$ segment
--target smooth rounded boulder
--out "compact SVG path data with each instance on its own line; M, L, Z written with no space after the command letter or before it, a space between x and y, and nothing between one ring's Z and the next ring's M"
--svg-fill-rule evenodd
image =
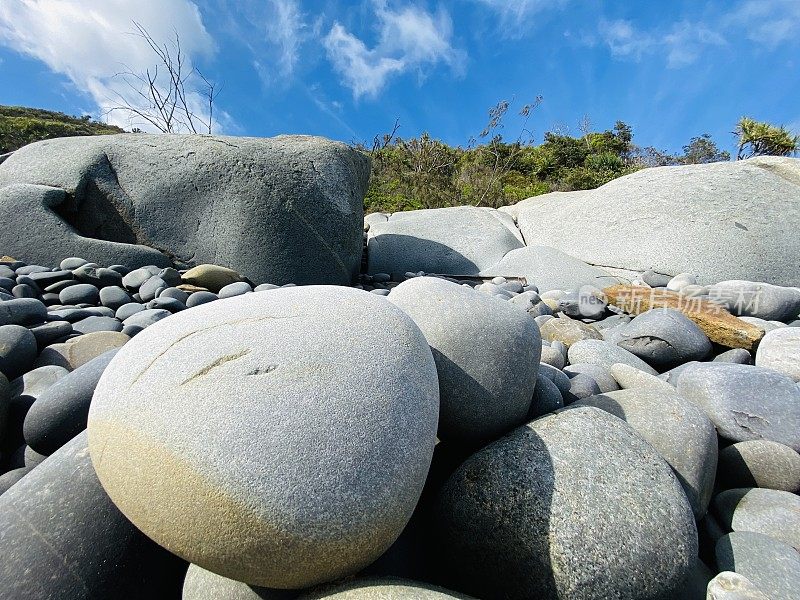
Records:
M718 484L722 489L756 487L780 490L796 493L800 492L800 454L789 446L768 440L752 440L732 444L721 450L719 455Z
M778 328L768 332L761 341L756 353L755 365L775 370L791 378L796 382L800 382L800 327L786 327Z
M655 598L670 597L688 575L697 555L698 543L694 517L681 487L665 460L627 424L601 410L587 407L560 411L519 428L472 455L451 475L440 494L437 514L442 555L448 566L448 584L478 597L521 599Z
M98 477L116 505L140 529L164 547L195 564L229 578L264 587L302 588L354 573L382 555L405 527L419 498L431 460L438 416L438 384L434 359L423 334L406 314L382 297L349 287L308 286L277 289L269 294L248 294L199 306L153 324L124 346L103 373L91 403L88 425L90 451Z
M298 600L473 600L468 596L426 583L395 578L364 578L329 586L303 594Z
M749 531L764 534L790 545L800 552L800 498L796 495L786 491L758 488L738 488L724 491L714 497L713 506L720 524L734 531Z
M522 309L506 301L439 278L417 276L398 285L388 297L391 302L407 313L422 330L433 353L438 373L441 404L439 422L439 438L473 444L493 439L524 422L529 409L536 380L541 352L541 341L538 328L533 318Z
M748 579L771 600L797 600L797 592L800 588L800 554L790 546L772 538L755 532L744 531L742 532L733 532L724 536L716 543L715 554L718 568L723 571L735 571Z
M699 407L677 395L676 391L668 392L652 388L639 388L614 391L580 400L571 406L590 406L601 409L627 422L641 437L652 445L673 469L685 491L696 518L700 519L705 514L713 492L718 459L717 437L713 424Z

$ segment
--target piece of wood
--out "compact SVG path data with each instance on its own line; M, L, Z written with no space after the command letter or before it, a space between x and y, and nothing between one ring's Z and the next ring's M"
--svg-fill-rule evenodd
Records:
M729 348L743 348L753 352L764 335L761 329L734 316L723 307L713 301L682 295L673 291L626 285L616 285L603 289L609 302L627 313L635 316L654 308L668 308L679 310L698 325L711 341Z

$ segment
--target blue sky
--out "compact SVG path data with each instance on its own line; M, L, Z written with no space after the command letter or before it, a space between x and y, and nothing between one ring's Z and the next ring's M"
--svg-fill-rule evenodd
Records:
M117 75L125 65L138 73L154 63L152 54L132 32L136 20L161 42L178 32L185 52L207 77L223 87L216 103L216 130L235 135L271 136L280 133L312 133L346 141L367 140L390 129L399 118L401 136L412 137L425 131L452 144L464 145L486 124L488 108L503 99L515 99L516 108L540 95L544 100L528 122L537 142L545 131L556 129L579 135L579 120L587 114L594 130L608 129L618 118L632 125L636 143L676 152L692 137L708 131L723 148L733 149L732 128L742 114L800 129L800 0L455 0L450 2L370 0L351 2L319 0L0 0L0 104L19 104L99 117L121 95L132 98ZM512 140L519 133L520 121L508 118L503 134ZM128 128L130 122L119 111L106 117Z

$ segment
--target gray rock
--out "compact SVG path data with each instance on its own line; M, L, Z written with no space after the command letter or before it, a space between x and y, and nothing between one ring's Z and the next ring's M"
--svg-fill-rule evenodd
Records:
M66 305L87 304L96 304L100 301L98 288L91 284L84 283L67 287L59 293L59 298L62 304Z
M731 571L723 571L715 576L708 584L706 600L771 600L760 590L748 579L742 575Z
M98 481L90 460L85 433L81 434L29 473L0 498L0 582L0 600L16 600L50 598L80 598L88 600L151 598L168 598L179 592L185 564L138 531L112 503Z
M75 269L72 273L76 279L82 282L91 284L99 288L110 286L118 286L122 284L122 274L114 270L97 266L90 263Z
M171 266L169 257L182 264L216 263L235 269L256 282L349 284L358 272L362 248L363 201L370 171L369 158L343 144L312 136L281 136L273 138L167 135L152 139L123 135L97 137L65 138L30 144L0 165L0 221L15 224L13 235L0 236L0 247L46 264L75 253L101 264L120 263L133 267L148 265ZM44 182L53 187L11 186ZM50 207L66 215L66 221Z
M392 214L386 222L372 223L368 232L368 273L402 273L408 271L443 274L476 275L499 262L509 252L525 245L510 216L496 210L466 206L410 211Z
M365 292L337 286L310 286L278 289L268 294L248 294L183 311L145 330L120 350L101 378L91 402L88 425L91 454L96 472L113 501L137 527L173 553L226 577L265 587L300 588L354 573L380 556L403 530L419 498L433 452L438 414L438 384L434 361L423 334L408 316L385 299ZM231 410L231 395L235 389L236 410Z
M242 582L229 579L190 563L183 585L182 600L294 600L297 596L297 592L292 590L281 590L252 586Z
M800 454L786 445L767 440L751 440L730 445L720 451L717 484L722 489L753 487L767 488L795 493L800 492Z
M175 287L171 287L166 289L159 294L158 298L172 298L178 300L181 304L185 305L189 297L189 293Z
M358 579L342 583L325 586L303 594L298 600L471 600L471 597L426 583L395 578Z
M7 378L0 372L0 447L2 447L4 434L7 425L10 406L11 396L10 385Z
M676 391L669 392L648 388L616 391L583 399L571 406L590 406L601 409L627 422L641 437L652 445L673 469L685 492L696 518L700 519L705 513L712 496L718 459L717 438L713 425L701 409L677 395Z
M159 297L147 303L146 308L149 309L160 309L167 310L172 313L178 312L187 308L187 307L176 298L166 297Z
M582 363L578 363L567 366L563 369L569 378L574 374L585 374L591 377L597 385L600 393L604 393L621 389L609 370L596 364Z
M549 415L517 429L469 457L448 480L440 495L437 517L443 556L448 564L451 578L465 591L480 597L507 598L645 598L666 597L684 581L697 554L697 533L691 509L675 476L657 452L621 420L595 408L578 408Z
M114 349L101 355L62 377L39 395L30 407L24 421L23 432L26 443L35 451L45 455L50 455L86 428L89 406L96 386L103 372L119 349Z
M31 264L33 265L21 265L15 269L16 274L21 276L24 275L29 275L34 273L45 272L50 272L50 268L40 265Z
M579 341L583 340L592 339L601 340L604 336L592 326L581 322L563 315L559 315L558 319L550 319L540 325L540 329L542 338L547 341L558 341L564 344L568 348Z
M496 274L508 276L525 277L529 283L534 283L542 293L557 289L576 290L585 285L603 288L620 282L604 269L592 266L566 253L551 247L536 245L530 245L525 247L511 250L496 263L483 270L480 275L489 276Z
M769 536L800 550L800 498L795 494L785 491L760 488L737 488L723 491L715 496L713 502L715 514L722 526L734 531L750 531Z
M764 333L780 328L786 328L787 326L783 323L776 321L769 321L756 317L743 316L739 317L742 321L755 326L762 330Z
M59 268L63 270L67 270L71 271L90 262L82 258L76 257L69 257L61 260L59 264Z
M37 299L24 298L22 299L12 299L0 302L0 326L12 324L20 325L40 323L46 320L48 312L46 307L42 302Z
M621 389L639 389L643 388L656 389L664 392L671 393L675 393L675 387L660 378L625 364L618 363L611 366L609 371Z
M211 292L198 291L191 294L187 300L186 304L187 308L191 308L217 300L218 296Z
M115 317L121 321L124 321L135 314L144 311L145 307L141 304L134 302L130 302L123 305L117 309L115 313Z
M100 303L104 306L116 311L118 309L122 306L132 301L130 296L121 286L109 286L101 289L99 295Z
M651 287L666 287L673 276L666 274L657 272L651 269L650 269L642 273L641 279Z
M19 468L12 469L0 475L0 496L6 492L32 470L32 467L17 467Z
M91 316L76 322L71 326L76 333L84 334L105 331L110 331L114 332L122 330L123 326L119 320L113 317L102 316Z
M37 342L38 347L42 348L66 336L70 335L73 331L72 324L67 321L56 320L37 326L30 328Z
M253 290L252 286L246 282L234 282L223 287L219 290L218 297L221 299L228 298L252 292Z
M527 242L555 247L589 263L640 271L649 269L672 274L687 271L698 274L700 283L707 284L737 277L782 285L796 285L800 279L799 247L796 226L800 219L800 205L796 202L800 191L800 159L764 156L742 161L645 169L614 180L597 189L570 196L550 194L537 197L537 203L518 209L517 223Z
M47 456L39 453L34 450L26 445L24 452L24 456L25 466L32 468L42 463L47 457Z
M800 328L792 327L770 330L760 342L756 354L756 365L777 371L791 378L796 382L800 382Z
M94 315L89 310L82 308L69 307L69 308L54 309L46 313L49 320L63 320L72 323Z
M156 298L161 292L169 287L167 283L164 280L157 276L153 276L143 283L137 291L143 302L148 302Z
M167 317L171 316L171 312L164 309L146 309L136 313L124 320L122 332L123 333L132 337L151 325Z
M535 321L522 309L510 303L438 278L420 277L404 281L392 291L389 301L404 310L422 330L433 352L440 383L439 439L475 444L492 439L523 423L529 409L541 352L541 342Z
M16 298L35 298L39 295L35 289L29 285L25 284L21 284L13 287L12 290L12 295Z
M754 317L770 321L780 321L785 322L796 318L800 312L800 289L773 285L767 283L737 280L721 281L709 287L709 297L726 308L734 315Z
M169 267L159 271L156 275L172 287L180 285L182 282L182 278L179 272L173 268Z
M566 359L562 352L552 347L543 345L541 351L540 361L550 365L558 369L563 369L566 363Z
M797 591L800 587L800 555L792 547L766 536L751 532L733 532L721 538L717 543L715 551L718 568L722 571L734 571L748 579L771 600L797 600Z
M531 421L549 413L554 412L564 406L562 395L558 388L552 380L540 372L537 375L536 385L526 421Z
M275 289L278 289L282 286L278 286L274 284L264 283L266 284L261 284L255 287L253 291L255 292L268 291Z
M138 290L147 280L154 276L154 273L148 268L143 267L134 270L123 276L122 285L129 290L134 291Z
M102 331L85 334L68 340L63 343L50 345L42 351L34 366L56 365L64 367L72 371L107 351L123 346L131 337L121 332Z
M697 278L693 273L685 272L672 277L665 287L670 291L680 292L686 288L697 284Z
M694 367L682 373L677 383L678 393L701 407L711 419L721 437L737 442L758 439L774 440L800 451L800 430L796 425L800 420L800 389L787 377L771 370L755 366L719 363L708 363Z
M616 345L606 341L589 339L576 342L569 347L568 356L570 364L585 363L594 364L609 369L616 363L626 364L650 374L654 375L658 374L652 367L630 352Z
M712 346L710 340L697 325L680 311L666 308L658 308L649 310L637 316L627 324L608 331L604 336L607 341L613 342L644 360L649 364L658 368L670 367L690 361L703 359L711 352Z
M568 393L570 388L570 381L568 376L562 371L545 363L540 363L539 370L539 374L542 374L555 384L561 394L564 395Z
M0 330L0 372L10 380L15 379L31 368L37 356L38 350L36 338L31 331L19 325L1 325Z
M713 362L723 362L739 364L753 364L753 358L750 352L742 348L735 348L723 352L714 357Z
M599 386L591 376L584 373L575 373L570 375L570 388L568 393L564 395L564 405L571 404L583 398L595 395L600 394Z

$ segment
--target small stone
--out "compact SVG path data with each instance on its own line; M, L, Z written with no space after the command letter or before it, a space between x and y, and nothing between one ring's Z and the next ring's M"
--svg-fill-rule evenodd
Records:
M36 298L38 295L37 291L29 285L25 284L21 284L13 287L12 290L12 295L16 298Z
M219 299L229 298L252 292L253 291L252 286L248 283L243 281L229 284L221 288L218 293Z
M60 269L72 271L90 262L84 259L76 257L70 257L62 260L59 265Z
M71 271L67 270L60 270L58 271L51 271L31 274L30 277L40 289L44 289L51 285L64 281L68 281L73 279L73 275Z
M800 314L800 289L796 288L778 286L766 283L737 280L728 280L709 286L709 297L716 302L724 306L734 315L755 317L769 321L778 321L785 322L795 318Z
M72 371L100 355L110 350L121 347L130 340L129 336L120 332L101 331L83 335L68 340L64 343L51 345L44 349L35 363L35 366L50 365L62 366Z
M678 292L685 287L689 285L694 285L698 283L695 275L690 273L681 273L671 278L666 286L669 291Z
M18 267L15 271L16 275L28 275L39 272L50 272L50 268L40 265L26 265Z
M135 335L151 325L171 315L169 311L162 309L146 309L142 311L137 312L123 321L123 328L122 333L131 336Z
M99 289L93 285L84 283L64 288L59 294L60 302L66 305L89 304L93 305L99 303Z
M155 275L152 272L146 268L140 268L132 271L123 277L122 284L126 289L133 291L137 290L149 279Z
M255 287L253 291L256 292L268 291L276 289L278 289L282 286L278 286L274 284L264 283L266 284L261 284Z
M747 316L741 316L739 319L759 329L764 333L777 329L787 327L785 324L777 321L768 321L760 318Z
M753 358L750 352L741 348L735 348L718 354L713 360L713 362L723 362L739 364L753 364Z
M723 489L754 487L782 490L794 493L800 492L800 454L786 445L767 440L751 440L730 445L720 451L717 479L717 486Z
M564 395L564 404L569 405L583 398L600 394L600 389L596 382L591 376L584 373L575 373L570 375L570 388L568 393Z
M715 576L708 584L706 600L770 600L767 596L756 587L749 579L737 573L730 571L723 571Z
M715 514L721 525L732 531L749 531L766 535L790 545L800 551L800 498L795 494L785 491L760 488L737 488L724 491L716 495L713 502Z
M609 370L615 363L623 363L653 375L657 375L655 369L630 352L614 344L604 341L591 339L579 341L569 347L568 356L570 364L583 363L596 364Z
M556 411L564 406L562 395L552 380L540 372L537 375L537 380L532 400L526 420L531 421L545 415Z
M47 308L39 299L24 298L22 299L11 299L0 302L0 326L12 324L18 325L33 324L40 323L46 320L48 314Z
M111 332L121 331L123 327L122 323L114 317L102 316L91 316L76 322L72 326L73 330L77 333L83 334L106 331L113 331Z
M42 348L58 340L67 336L73 332L72 324L67 321L59 321L50 322L30 328L36 339L38 347Z
M562 371L545 363L541 363L539 367L539 373L551 380L556 386L561 394L564 395L568 393L570 388L570 381L568 376Z
M159 294L158 298L173 298L177 300L185 306L187 299L188 301L189 293L176 287L171 287L166 289Z
M614 379L622 389L633 389L650 388L659 390L666 393L674 393L676 388L662 379L626 364L616 363L611 366L609 370Z
M47 456L39 453L34 450L26 445L24 453L25 466L32 468L42 463L47 457Z
M672 276L656 272L657 271L649 270L642 274L641 278L645 283L651 287L666 287L672 279Z
M589 376L594 380L598 387L600 393L604 393L621 389L609 370L599 365L586 363L578 363L567 366L563 369L569 378L575 374L584 374ZM635 369L633 369L638 372L642 372Z
M548 364L558 369L564 369L566 360L563 354L557 349L547 346L542 347L540 362Z
M777 371L791 378L796 382L800 382L800 328L792 327L786 327L768 332L762 340L756 353L756 365Z
M721 437L736 442L758 439L767 439L785 444L800 451L800 428L796 427L800 420L800 390L791 379L774 371L756 366L722 363L702 363L684 371L677 381L678 393L699 406L708 414Z
M32 467L20 467L11 470L1 475L0 476L0 495L2 495L32 470Z
M217 295L211 292L207 291L199 291L191 294L187 300L186 304L187 308L191 308L214 301L218 299Z
M173 268L169 267L158 271L160 272L156 275L168 284L168 286L176 286L182 284L182 278L179 272Z
M146 309L142 304L134 302L130 302L121 306L117 309L115 313L115 317L121 321L125 321L129 317Z
M549 341L560 341L568 348L574 344L582 340L602 340L604 336L592 326L562 315L557 318L548 320L540 326L542 339Z
M800 555L790 546L767 536L752 532L733 532L724 536L717 542L715 551L718 568L723 571L734 571L748 579L771 600L797 600L797 591L800 587Z
M38 397L68 373L67 369L57 366L44 366L29 371L10 383L11 396L8 413L6 438L3 445L12 446L23 444L22 426L27 413L32 405Z
M77 308L71 307L73 308L65 308L52 310L46 313L49 321L58 320L67 321L71 323L81 320L90 316L93 316L92 313L85 309Z
M164 280L157 276L153 276L143 283L139 289L138 293L143 302L148 302L156 298L159 293L169 287L167 283Z
M294 600L297 596L297 592L293 590L279 590L249 585L242 582L227 578L202 568L194 564L190 564L184 581L181 600Z
M186 309L187 307L176 298L166 297L161 297L161 296L147 303L146 308L149 309L160 309L167 310L172 313L178 312Z
M12 380L20 376L31 368L37 356L38 348L35 336L31 331L19 325L1 325L0 330L0 371L7 379Z
M122 275L116 271L110 269L95 266L90 263L82 266L72 271L73 276L80 281L93 285L99 288L110 286L117 286L122 284Z
M373 579L358 579L341 583L328 585L303 594L297 600L475 600L465 595L426 583L395 578L377 578ZM274 596L261 596L269 600ZM275 599L280 600L280 596Z
M99 295L100 303L104 306L110 308L115 311L123 305L131 302L131 298L125 289L119 286L109 286L101 289Z
M108 269L115 271L124 277L133 270L124 265L109 265Z
M201 264L185 272L182 276L182 282L203 287L212 292L218 292L224 287L229 284L242 281L243 279L236 271L221 266L209 264Z

